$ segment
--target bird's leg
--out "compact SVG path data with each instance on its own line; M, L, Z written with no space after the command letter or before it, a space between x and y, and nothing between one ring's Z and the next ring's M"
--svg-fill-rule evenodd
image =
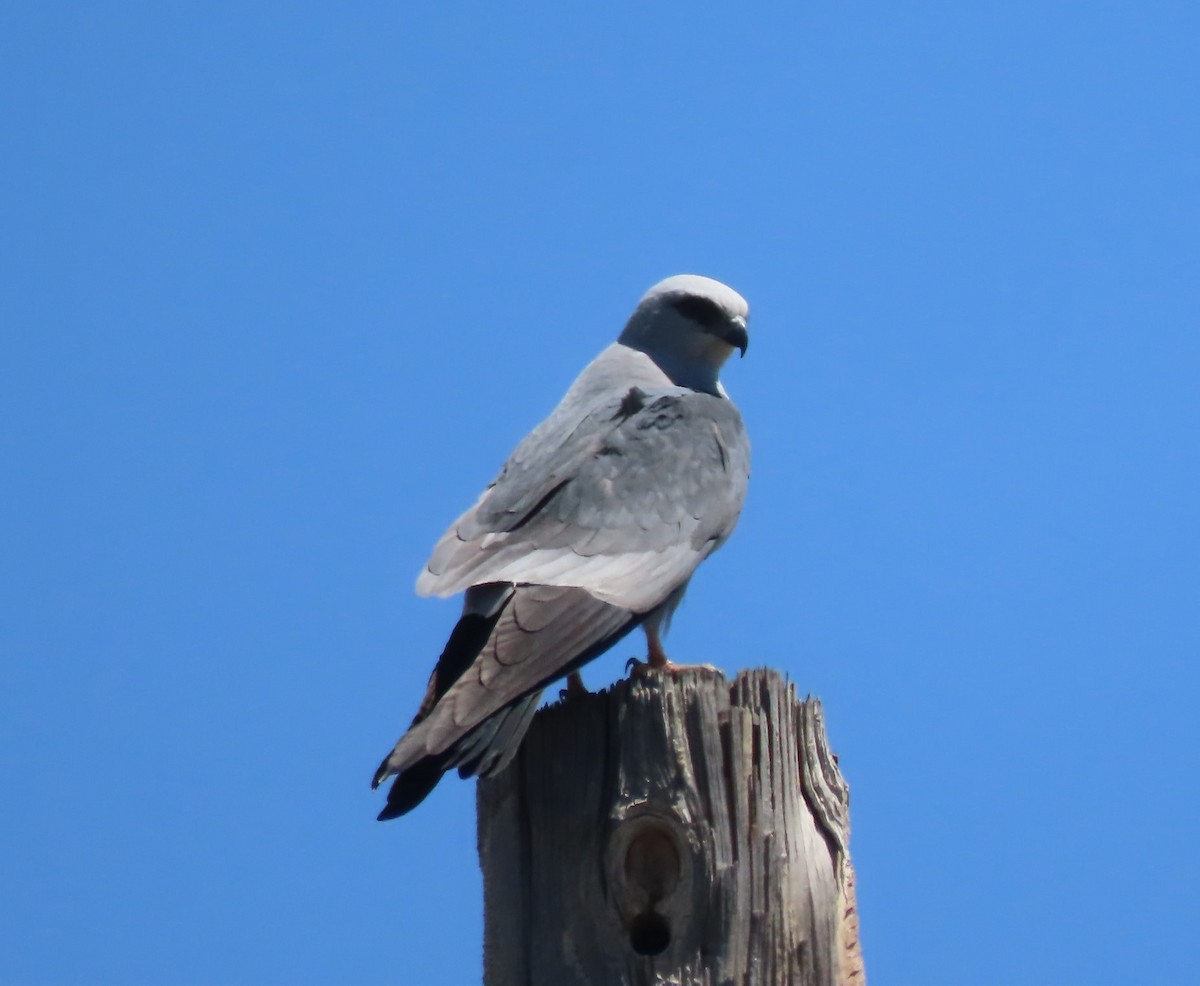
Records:
M634 675L644 676L652 672L661 672L673 674L691 670L699 670L712 673L721 674L721 670L710 664L699 664L691 665L675 663L668 658L663 647L657 628L648 624L642 624L647 640L647 658L645 662L632 657L625 666Z
M590 694L582 678L581 673L577 670L569 673L566 679L566 687L560 690L559 696L561 700L577 699Z
M671 671L675 666L668 658L663 647L657 630L646 626L645 630L647 641L647 658L646 663L649 668L656 670Z

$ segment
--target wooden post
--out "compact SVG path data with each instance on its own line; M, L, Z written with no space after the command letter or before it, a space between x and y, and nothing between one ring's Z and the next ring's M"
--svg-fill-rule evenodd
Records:
M848 791L826 742L820 705L814 698L798 703L792 686L771 670L744 671L731 683L716 673L695 670L673 675L654 674L622 681L605 692L567 699L538 713L517 757L503 772L478 786L479 850L485 885L485 986L606 986L663 984L761 986L828 986L865 983L858 941L853 875L848 854Z

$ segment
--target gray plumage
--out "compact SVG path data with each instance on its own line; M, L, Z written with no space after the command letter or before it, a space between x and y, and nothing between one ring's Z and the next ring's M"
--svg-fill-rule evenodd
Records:
M446 596L465 591L463 614L437 664L415 721L377 770L373 785L396 775L381 820L405 813L426 796L445 770L457 768L464 777L499 770L515 754L545 686L603 652L640 623L646 630L652 656L662 654L658 639L697 565L729 538L741 510L749 474L749 446L740 415L718 380L719 369L735 348L745 352L747 305L740 295L718 281L681 274L656 284L643 298L618 339L585 368L554 411L517 446L497 478L443 536L417 581L418 594Z

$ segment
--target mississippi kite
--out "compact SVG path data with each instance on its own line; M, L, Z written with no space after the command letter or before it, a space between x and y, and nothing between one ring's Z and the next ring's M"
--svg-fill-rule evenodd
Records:
M516 752L546 686L604 652L639 624L646 631L649 667L670 670L660 638L696 567L730 536L742 507L749 474L749 445L739 413L718 380L719 370L735 349L746 352L748 305L740 295L720 282L696 275L677 275L658 283L644 295L619 337L583 370L555 410L518 445L496 479L441 538L416 584L420 595L448 596L465 591L463 611L433 671L415 720L374 774L373 787L395 775L381 820L405 814L427 796L445 771L456 767L461 776L490 775L505 765Z

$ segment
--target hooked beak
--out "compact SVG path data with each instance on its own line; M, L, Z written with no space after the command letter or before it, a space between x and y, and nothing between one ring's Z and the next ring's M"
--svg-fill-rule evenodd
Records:
M748 345L748 333L745 320L739 317L733 320L729 328L721 337L726 343L740 351L740 355L744 358Z

